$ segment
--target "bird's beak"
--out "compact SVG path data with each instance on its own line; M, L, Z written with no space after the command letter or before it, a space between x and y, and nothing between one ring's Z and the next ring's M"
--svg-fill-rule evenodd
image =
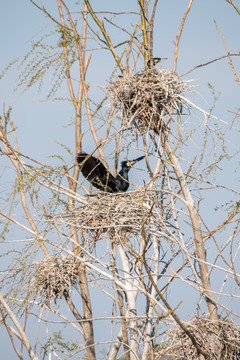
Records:
M154 58L153 60L153 64L154 66L159 63L162 59L160 58Z
M130 167L131 167L137 162L143 159L144 158L146 157L144 156L142 156L138 158L127 162L127 166Z
M154 61L154 65L155 65L161 61L163 60L167 60L169 58L164 57L166 58L155 58Z

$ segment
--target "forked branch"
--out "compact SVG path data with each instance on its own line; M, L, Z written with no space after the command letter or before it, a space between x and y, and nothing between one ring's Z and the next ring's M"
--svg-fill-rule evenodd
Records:
M23 329L17 319L15 315L10 308L7 303L4 299L2 295L0 293L0 301L5 310L13 322L17 330L21 337L22 342L26 348L28 352L31 359L34 360L38 360L38 358L32 349L31 345Z

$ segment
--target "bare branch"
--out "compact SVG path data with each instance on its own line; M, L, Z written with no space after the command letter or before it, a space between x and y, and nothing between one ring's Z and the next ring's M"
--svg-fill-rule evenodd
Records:
M229 50L228 49L225 39L224 35L221 34L219 30L215 19L214 22L214 23L218 33L222 39L226 50L230 65L233 73L235 77L237 83L240 85L240 79L238 77L234 67L232 61Z
M173 68L173 72L176 72L177 63L178 53L178 49L179 43L182 33L183 29L186 19L187 16L191 8L193 1L194 0L189 0L189 3L187 8L183 16L182 21L180 26L179 31L176 38L174 53L174 59Z
M27 350L31 359L34 360L38 360L38 358L34 352L33 351L29 341L26 335L16 317L1 294L0 295L0 301L2 305L5 309L11 319L16 327L18 331L21 336L22 343L23 343Z
M236 10L239 15L240 15L240 10L234 2L233 0L226 0L226 2L233 6L235 10Z
M125 69L124 69L120 59L117 54L109 36L105 28L104 23L99 20L92 8L88 0L84 0L91 15L94 20L99 27L103 35L106 40L110 50L111 51L116 62L118 66L122 73L123 74L125 74Z

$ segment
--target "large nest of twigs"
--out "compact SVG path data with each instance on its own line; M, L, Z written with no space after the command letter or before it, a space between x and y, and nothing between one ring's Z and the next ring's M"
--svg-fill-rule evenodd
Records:
M70 255L65 255L67 256L53 257L44 259L36 264L35 283L42 300L48 303L52 300L56 301L61 298L65 290L70 290L72 286L76 283L78 276L79 266L79 262L74 256Z
M217 360L221 359L228 360L240 360L240 326L232 321L233 320L219 318L219 322L214 322L207 317L202 317L200 318L195 318L188 322L184 323L187 328L195 338L198 345L208 354L208 360ZM189 359L194 360L199 358L197 351L188 335L181 329L178 327L172 329L166 334L167 338L165 345L161 346L156 358L156 359L160 359L164 354L167 359Z
M103 233L107 233L111 237L117 239L122 232L127 233L141 233L143 221L144 221L144 226L150 229L151 221L153 215L149 216L151 211L151 206L156 199L156 195L154 192L150 192L132 191L134 192L112 194L100 193L88 198L88 202L75 209L70 211L66 214L58 214L56 220L58 223L75 226L83 232L91 235L94 240L98 240L99 236Z
M133 76L120 78L109 86L109 91L115 105L120 103L126 121L134 120L142 130L150 129L159 134L159 131L166 125L164 122L164 117L166 114L171 115L175 112L181 115L183 107L187 108L183 96L187 88L186 82L180 79L177 74L167 69L161 69L154 68L150 69L147 69L138 73Z

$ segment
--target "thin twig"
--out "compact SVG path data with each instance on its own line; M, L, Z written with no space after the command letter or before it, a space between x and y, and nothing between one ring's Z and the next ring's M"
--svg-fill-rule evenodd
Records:
M226 55L224 55L220 57L206 62L207 63L200 64L196 66L184 73L178 76L182 77L192 72L198 68L206 66L215 62L221 60L225 58L228 58L229 55L232 57L233 56L240 56L240 53L233 53L235 54L230 53L232 54Z
M0 295L0 301L11 319L13 322L18 331L21 336L22 341L28 352L31 359L34 360L38 360L38 358L32 349L31 345L26 335L17 319L15 315L10 308L4 299L2 295Z
M92 8L88 0L84 0L86 5L87 5L88 10L90 13L93 19L96 23L100 29L105 39L106 40L110 50L111 51L116 62L122 74L125 74L125 70L118 55L117 54L110 38L105 28L104 23L99 20Z
M66 30L72 31L73 30L65 25L63 25L60 23L54 18L52 16L45 8L44 6L40 6L32 0L29 1L40 10L46 14L52 21L62 28L62 27Z
M226 2L233 6L235 10L236 10L239 15L240 15L240 10L236 5L233 0L226 0Z
M149 40L147 28L147 24L148 20L146 15L147 9L146 1L144 0L138 0L139 6L140 6L141 20L141 28L143 36L144 51L145 67L147 63L147 62L149 58Z
M219 30L215 19L214 22L216 29L218 33L222 39L226 50L227 52L227 54L231 68L233 73L235 77L236 82L240 85L240 81L238 77L234 67L232 61L229 50L228 49L225 39L224 35L221 34Z
M177 63L178 53L178 49L179 43L183 29L186 19L187 16L191 8L193 1L194 0L189 0L189 3L187 8L182 19L182 20L176 39L174 53L174 57L173 72L176 72Z

